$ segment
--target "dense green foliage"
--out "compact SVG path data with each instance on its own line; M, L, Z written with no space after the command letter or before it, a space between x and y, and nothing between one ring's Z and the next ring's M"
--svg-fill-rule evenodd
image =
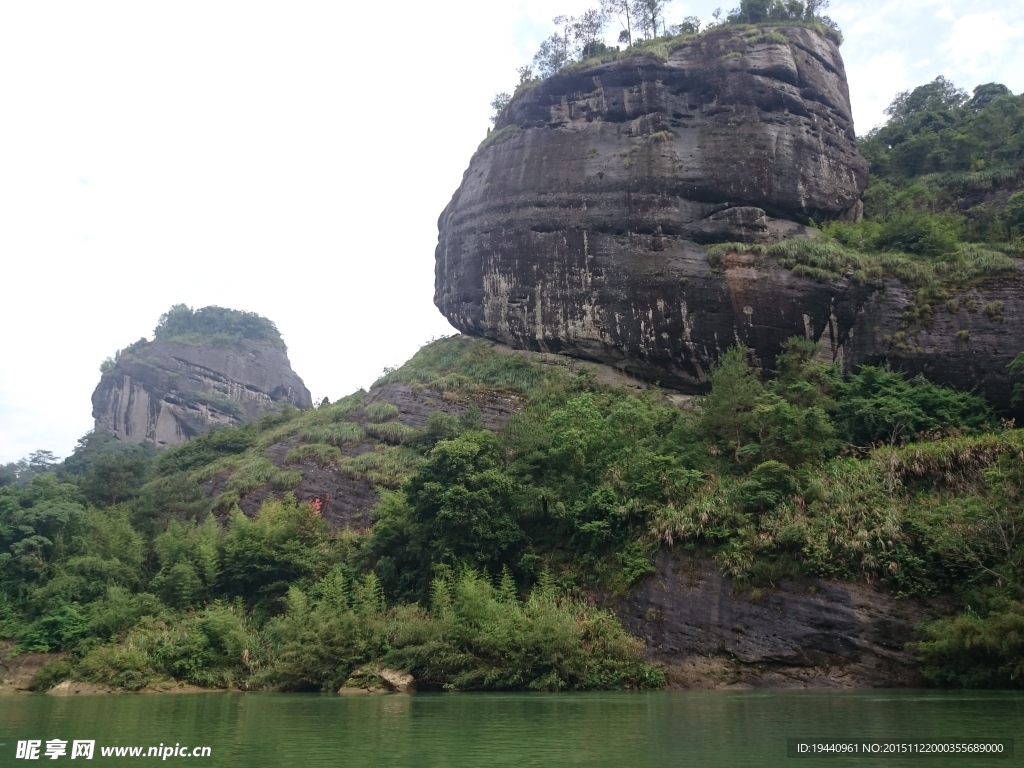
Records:
M640 661L640 643L627 635L610 615L578 601L558 597L552 587L539 583L523 601L507 573L497 586L474 571L436 577L432 586L429 612L413 604L387 609L373 575L353 584L335 570L307 592L294 589L288 596L288 613L272 622L267 631L281 647L281 660L270 674L276 687L287 690L333 690L355 671L354 683L373 672L373 663L411 671L421 686L468 690L549 690L659 686L663 682L660 672Z
M1024 675L1024 601L1010 598L1001 593L987 594L974 595L966 611L953 619L939 620L924 626L925 639L915 645L926 663L926 673L934 680L942 684L958 687L1007 687L1009 683L1021 687L1019 682Z
M363 665L396 665L414 672L422 686L465 690L495 688L549 690L661 685L661 673L641 661L641 648L610 615L578 601L560 597L550 583L540 583L523 602L507 573L497 587L481 574L466 570L435 578L430 611L411 605L388 606L375 574L351 575L353 541L332 538L315 508L290 498L266 503L253 521L239 515L225 528L211 517L202 523L175 520L149 544L131 527L127 508L85 509L74 486L57 484L51 474L0 498L5 550L1 634L16 636L22 651L68 650L73 658L47 667L35 684L42 689L68 676L134 690L169 678L200 685L293 690L335 690ZM353 679L356 684L370 671L363 670Z
M871 163L872 170L881 180L902 182L929 174L981 172L995 168L1017 166L1024 158L1024 97L1016 96L1004 85L993 83L976 86L972 97L941 76L930 83L899 94L886 111L888 123L872 131L862 143L862 149ZM950 191L975 186L983 189L998 179L946 177L929 180Z
M740 4L729 13L727 19L729 23L747 24L809 22L823 23L833 29L837 28L834 22L821 12L829 5L828 0L741 0Z
M1024 230L1024 95L1015 95L998 82L976 86L971 96L940 76L935 81L898 95L887 111L888 123L872 131L861 143L861 150L871 163L872 181L865 201L867 217L883 223L874 237L880 245L905 249L908 245L930 253L948 252L958 238L991 242L1021 240Z
M279 332L273 322L255 313L210 306L194 310L182 303L170 308L160 319L154 331L154 341L176 341L214 338L235 343L245 340L266 342L283 350L285 346Z
M49 450L37 450L21 460L0 466L0 487L11 485L25 485L33 478L39 475L54 471L61 461Z

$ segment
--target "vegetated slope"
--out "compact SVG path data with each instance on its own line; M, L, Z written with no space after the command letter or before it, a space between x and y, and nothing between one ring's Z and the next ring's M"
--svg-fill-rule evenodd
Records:
M28 651L61 650L70 654L38 675L39 688L68 677L135 689L168 678L212 686L306 690L382 685L386 666L410 672L423 688L546 690L660 685L665 673L684 684L872 684L909 682L920 669L902 646L908 639L932 679L946 684L1012 686L1021 681L1020 596L1022 433L1000 425L979 398L871 367L844 378L804 340L788 343L777 379L762 381L739 348L726 353L706 399L686 401L662 390L625 382L606 367L515 351L460 336L433 343L368 391L315 409L288 410L253 424L223 429L158 455L133 484L101 462L106 448L86 442L60 473L0 489L0 549L3 560L0 631ZM372 498L302 487L307 478L348 478L368 488ZM596 604L617 605L627 625L647 640L647 650ZM913 624L930 613L933 620L918 637Z
M92 397L96 428L128 443L146 443L160 447L177 445L216 426L230 425L253 420L288 405L307 407L313 403L301 379L292 371L282 338L272 322L256 314L213 306L193 310L184 305L176 305L161 317L151 342L141 338L101 364L101 379Z
M866 203L876 219L887 221L905 216L912 211L950 214L929 226L923 221L899 238L895 227L888 233L893 240L905 239L907 245L921 247L921 234L931 230L932 241L958 234L986 241L1010 241L1024 237L1024 95L1014 95L1005 85L994 83L978 85L971 96L941 76L934 81L899 95L887 111L889 122L868 134L859 144L870 162L873 179Z

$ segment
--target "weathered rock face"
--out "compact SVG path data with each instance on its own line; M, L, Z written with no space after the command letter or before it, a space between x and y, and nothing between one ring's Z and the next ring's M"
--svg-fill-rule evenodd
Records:
M285 405L308 407L312 404L310 394L299 377L292 370L285 352L269 343L245 341L236 346L206 346L173 342L150 342L121 355L114 369L104 374L92 396L93 412L97 429L105 430L120 440L133 443L148 442L162 447L177 445L218 425L229 425L256 419Z
M709 368L725 349L739 342L749 347L762 365L770 366L785 339L797 334L823 341L827 354L848 364L882 363L930 374L935 380L964 388L982 385L996 403L1008 407L1010 387L1004 367L1020 349L1007 340L1024 332L1024 316L1010 311L1019 281L975 289L978 306L1002 300L1004 322L965 312L929 327L910 328L903 317L912 293L896 281L819 280L797 275L767 258L733 255L713 269L701 245L718 242L769 242L810 233L807 222L859 217L868 164L857 150L843 65L836 45L811 30L788 26L754 38L731 29L709 34L673 51L666 62L640 56L557 75L517 97L501 116L489 142L474 155L460 187L440 217L434 303L458 329L517 347L590 358L685 391L704 392Z
M711 560L662 551L656 560L656 572L628 599L617 607L625 626L646 641L649 656L665 665L672 684L682 687L887 687L925 684L918 667L905 645L916 638L915 625L929 617L926 607L912 599L899 600L869 585L831 582L808 577L756 591L737 589Z
M28 693L34 676L47 664L60 658L56 653L16 653L13 641L0 640L0 696Z
M833 43L804 28L785 28L789 43L749 43L737 32L710 34L673 52L665 63L641 56L555 76L517 98L497 122L498 139L475 155L460 187L441 216L436 261L435 303L457 328L516 346L573 354L615 364L670 384L703 382L709 361L748 327L776 324L746 310L750 302L732 295L730 280L712 272L699 242L765 241L806 230L800 223L856 214L868 167L857 151L842 60ZM782 278L768 306L802 331L805 308L780 306L778 298L802 298L811 281ZM819 333L830 314L831 289L821 285L806 302Z
M932 320L908 323L904 313L911 304L913 290L891 278L866 287L874 289L867 301L859 306L850 325L834 322L824 337L824 348L835 357L841 356L847 368L863 364L887 365L912 374L922 374L930 380L963 390L975 390L1000 410L1020 418L1024 417L1024 403L1012 403L1014 384L1006 367L1024 347L1024 271L958 293L952 304L936 307Z

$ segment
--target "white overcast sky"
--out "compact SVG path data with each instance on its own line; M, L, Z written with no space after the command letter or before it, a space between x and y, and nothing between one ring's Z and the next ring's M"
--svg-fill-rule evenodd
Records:
M557 13L581 13L588 0L514 0L484 3L461 0L380 3L154 0L0 0L0 428L0 463L44 447L64 457L92 426L90 398L103 358L150 331L171 304L218 305L255 311L274 320L286 339L293 367L316 397L336 398L371 383L387 365L400 364L429 338L453 332L432 304L436 222L487 127L493 93L513 89L516 67L528 61ZM1024 91L1024 3L1012 0L834 0L830 13L841 25L858 133L883 121L882 111L896 93L944 75L966 88L994 80ZM692 14L707 20L718 3L672 0L670 22Z

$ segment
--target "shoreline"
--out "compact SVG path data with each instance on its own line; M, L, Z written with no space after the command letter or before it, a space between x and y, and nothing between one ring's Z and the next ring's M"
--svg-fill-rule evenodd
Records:
M205 688L186 683L173 683L148 685L137 691L131 691L89 682L66 680L46 691L35 691L28 689L27 684L15 683L0 683L0 699L23 695L34 696L119 695L161 695L165 694L176 695L185 694L242 692L237 689L219 689Z

